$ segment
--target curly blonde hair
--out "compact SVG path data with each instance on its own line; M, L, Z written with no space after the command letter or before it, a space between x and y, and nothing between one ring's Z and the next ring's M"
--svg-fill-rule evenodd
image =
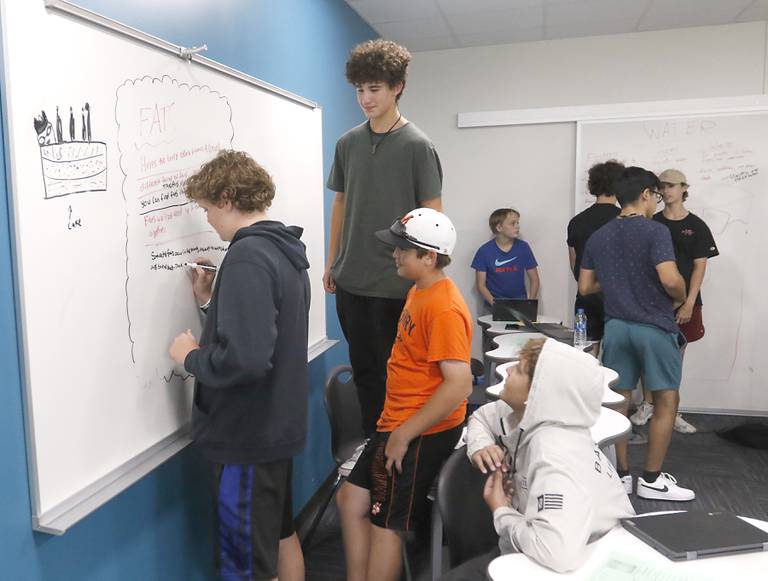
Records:
M270 206L275 195L275 185L269 173L245 152L229 150L221 150L213 159L206 163L193 175L185 181L185 191L188 198L196 201L202 199L214 204L224 200L230 201L235 208L243 212L265 211Z
M547 339L530 339L520 350L519 355L520 365L524 365L523 369L528 376L530 381L532 382L538 360L544 345Z
M411 60L411 54L406 48L394 42L380 39L363 42L352 49L346 64L346 79L355 86L368 82L384 82L391 88L402 82L404 89L407 75L407 68ZM403 91L396 97L399 99Z

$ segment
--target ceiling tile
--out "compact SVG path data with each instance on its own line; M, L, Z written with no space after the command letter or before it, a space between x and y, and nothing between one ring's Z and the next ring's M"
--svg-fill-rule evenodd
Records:
M648 10L639 23L638 30L663 29L668 29L695 26L724 24L735 22L738 15L751 4L751 0L654 0Z
M623 21L640 18L646 9L649 0L587 0L580 2L551 4L547 5L545 25L548 28L565 28L569 26L585 26L593 23L597 26L602 26L606 23Z
M375 28L379 33L388 38L401 37L417 37L422 36L427 37L450 36L451 32L444 20L440 17L428 19L417 19L394 22L384 22L376 24Z
M481 12L500 11L521 8L538 7L543 8L546 0L436 0L438 6L444 15L468 14Z
M347 4L353 8L364 20L370 24L437 17L440 15L434 0L346 0Z
M530 29L544 26L544 13L542 5L531 7L500 11L470 13L458 15L445 16L454 33L458 35L465 34L477 34L487 32L497 32L512 31L516 29Z
M461 47L480 46L485 46L501 44L508 44L518 42L540 41L544 39L544 29L541 27L530 29L521 29L506 31L489 32L478 34L456 35Z
M402 38L392 39L406 47L410 52L416 52L438 50L456 48L461 47L453 36L441 36L439 37L416 37L412 38L406 37Z
M752 4L739 14L736 20L742 22L761 20L768 20L768 0L755 0Z
M580 37L627 33L634 32L637 20L633 18L631 19L604 21L590 21L573 23L567 26L548 26L545 28L546 38L551 39L574 38Z

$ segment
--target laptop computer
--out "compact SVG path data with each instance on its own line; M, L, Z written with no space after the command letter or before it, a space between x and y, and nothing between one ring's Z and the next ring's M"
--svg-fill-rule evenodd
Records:
M492 321L518 321L523 322L515 315L514 311L517 311L530 321L536 321L538 316L538 299L520 299L498 298L493 302Z
M762 551L768 551L768 533L744 521L732 513L718 512L689 511L675 513L634 517L621 520L626 530L639 538L670 559L676 561L692 560L707 557Z

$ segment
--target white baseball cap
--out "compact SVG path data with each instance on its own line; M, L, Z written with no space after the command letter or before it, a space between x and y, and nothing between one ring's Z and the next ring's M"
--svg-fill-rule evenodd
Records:
M375 233L376 237L388 246L402 248L419 248L450 256L455 247L456 241L456 231L451 221L445 214L430 208L417 208L395 221L389 229L381 230Z

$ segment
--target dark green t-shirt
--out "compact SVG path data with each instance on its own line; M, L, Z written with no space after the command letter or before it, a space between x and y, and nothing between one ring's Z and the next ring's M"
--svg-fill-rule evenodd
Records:
M344 221L339 250L331 269L335 281L345 291L364 296L388 298L404 298L411 283L397 276L391 249L383 245L373 234L378 230L388 228L395 220L428 200L440 197L442 184L442 170L439 158L433 144L423 132L410 122L386 135L370 133L367 122L350 130L338 140L333 164L327 185L332 191L345 193ZM376 143L375 154L371 151Z

